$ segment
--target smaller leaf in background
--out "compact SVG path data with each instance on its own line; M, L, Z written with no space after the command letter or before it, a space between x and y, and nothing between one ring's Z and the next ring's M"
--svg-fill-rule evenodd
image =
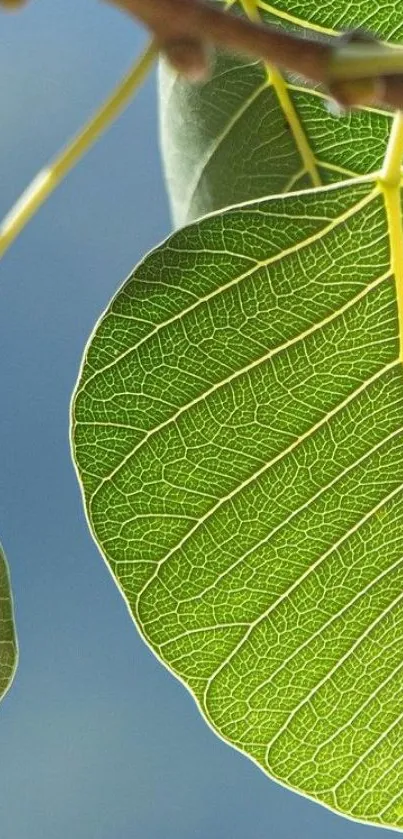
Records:
M246 63L237 56L218 54L211 79L203 85L193 85L181 78L163 62L160 68L160 111L162 148L166 178L175 224L179 226L206 213L243 200L248 200L285 190L289 181L303 168L289 127L278 104L273 87L269 86L265 69L260 62ZM303 185L312 186L310 180L306 178Z
M13 608L9 573L7 563L2 549L0 545L0 698L2 698L12 683L17 663L18 655L17 642L14 625Z
M292 192L368 174L381 167L391 123L391 114L379 109L371 108L352 111L339 119L329 112L329 99L321 90L313 88L296 78L286 77L259 62L245 61L238 56L218 53L211 78L204 84L192 85L161 62L159 83L161 143L165 174L175 226L180 226L211 212L239 203L267 196ZM284 11L259 2L262 19L268 24L295 31L300 35L303 30L323 38L324 28L309 21L294 19ZM334 19L332 33L337 34L339 21ZM377 21L373 22L369 29L376 29Z

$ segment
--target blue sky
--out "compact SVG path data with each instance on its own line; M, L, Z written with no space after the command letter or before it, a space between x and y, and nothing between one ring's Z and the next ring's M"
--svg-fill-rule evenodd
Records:
M138 636L121 599L87 531L68 445L68 407L84 345L97 318L135 263L170 231L170 222L159 162L155 81L153 77L121 119L69 177L25 231L0 265L0 374L2 401L0 416L0 535L10 561L20 642L20 663L15 683L0 708L0 836L9 839L189 839L294 839L370 839L381 835L377 829L349 822L271 782L249 761L217 739L202 720L190 695L153 657ZM116 11L95 0L34 0L22 14L0 16L0 214L4 214L30 179L100 103L132 61L144 41L144 34Z

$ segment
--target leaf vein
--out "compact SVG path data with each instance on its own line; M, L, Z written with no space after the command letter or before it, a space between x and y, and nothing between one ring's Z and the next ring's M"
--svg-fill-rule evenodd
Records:
M223 387L238 379L255 368L271 360L281 353L315 333L342 315L370 292L391 277L389 271L370 283L353 298L349 300L338 309L333 311L321 321L309 327L302 332L264 354L243 367L236 370L226 378L216 383L180 408L172 415L155 427L147 431L141 441L127 453L108 475L102 478L89 500L89 506L93 503L94 498L105 484L113 479L116 475L135 454L148 442L150 438L167 426L175 422L182 415L192 407L206 400L208 396L216 392Z

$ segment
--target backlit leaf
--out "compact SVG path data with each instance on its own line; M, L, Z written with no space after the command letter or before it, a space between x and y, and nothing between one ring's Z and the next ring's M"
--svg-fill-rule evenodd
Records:
M73 447L90 526L138 627L158 657L189 686L207 720L223 738L253 758L271 777L351 817L378 824L403 827L403 375L399 352L397 289L391 264L399 248L398 186L386 189L374 175L322 188L261 200L209 216L176 233L146 258L120 290L101 319L87 349L73 404Z

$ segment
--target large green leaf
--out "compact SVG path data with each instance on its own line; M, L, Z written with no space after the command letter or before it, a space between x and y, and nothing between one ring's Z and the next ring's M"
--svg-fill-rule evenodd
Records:
M390 254L401 272L398 186L384 188L374 175L338 185L258 201L207 217L175 234L141 263L105 312L88 346L73 404L73 447L91 529L142 633L159 658L189 686L207 720L222 737L253 758L270 776L355 819L403 827L403 369L399 360L398 315Z
M17 644L14 626L12 597L11 592L9 574L5 557L2 549L0 545L0 698L4 695L10 686L13 679L17 662Z
M167 183L175 222L180 225L211 211L260 197L342 180L353 175L364 175L380 166L390 125L390 115L375 109L350 113L342 118L335 118L329 111L326 96L319 90L311 90L300 81L292 79L286 85L277 72L267 72L260 63L245 63L235 56L218 55L210 82L202 85L191 85L163 64L160 70L160 110L162 149ZM358 24L385 37L403 37L403 16L397 4L367 2L363 5L337 1L330 4L314 2L296 4L288 0L273 7L261 2L261 13L267 22L295 29L297 25L321 33L323 26L334 30Z

